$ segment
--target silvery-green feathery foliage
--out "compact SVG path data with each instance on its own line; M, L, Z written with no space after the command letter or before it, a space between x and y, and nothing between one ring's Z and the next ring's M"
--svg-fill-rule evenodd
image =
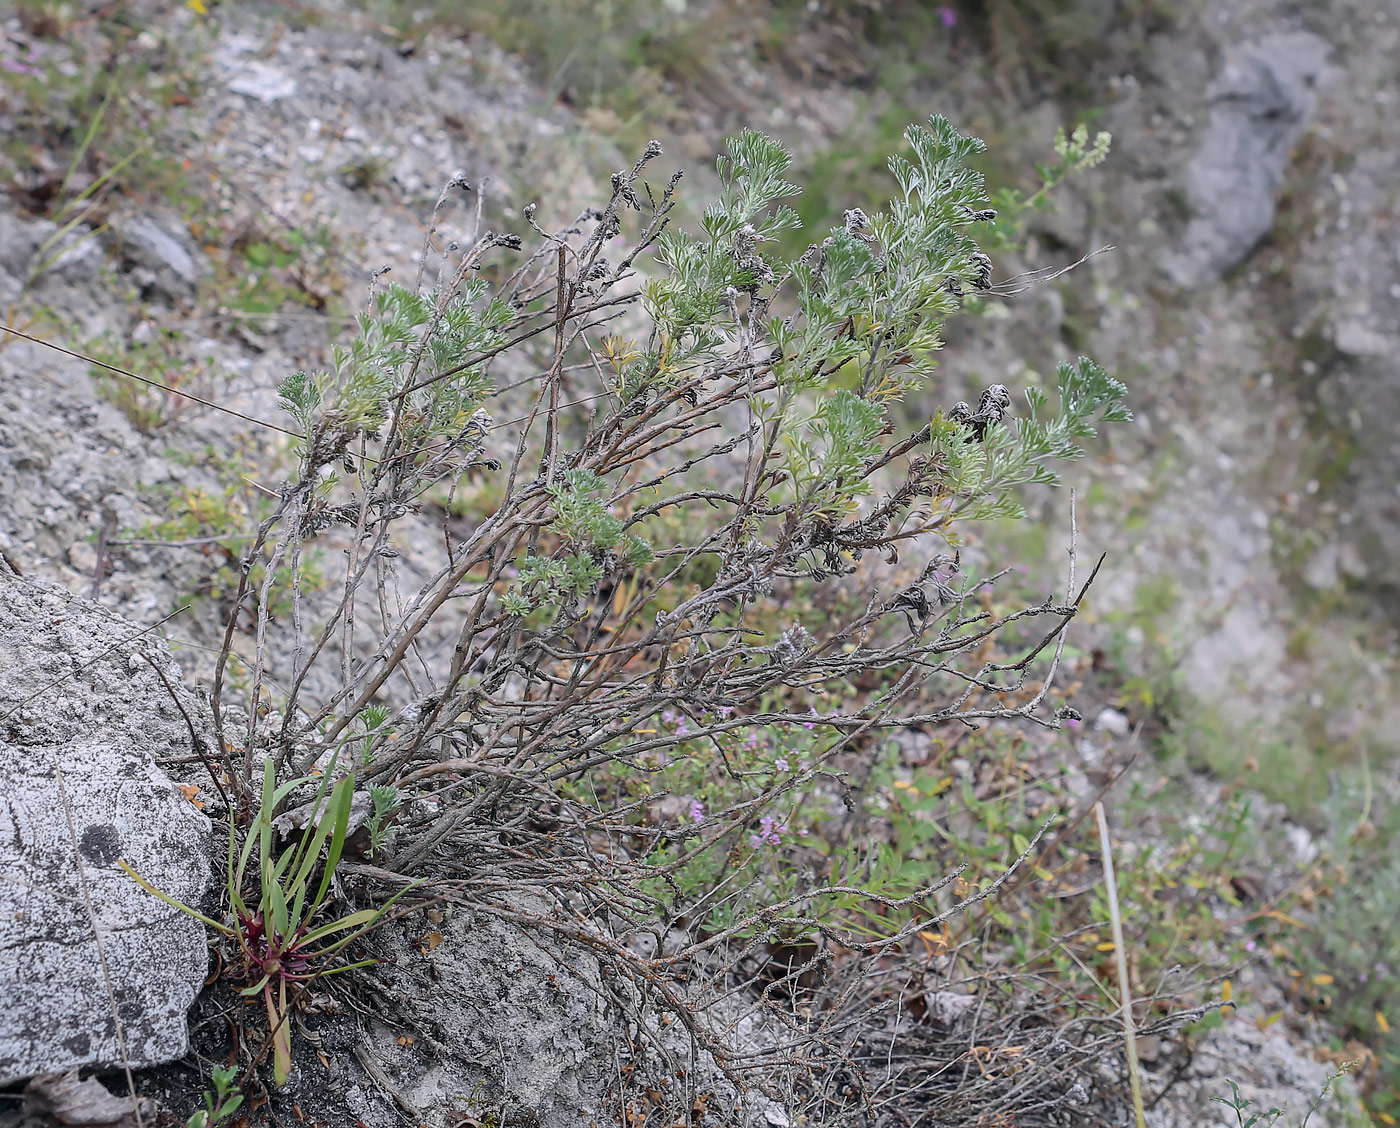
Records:
M787 151L754 130L729 140L718 164L720 190L691 233L673 221L680 176L652 185L645 177L661 146L614 175L606 204L551 232L524 206L522 235L475 229L454 242L438 236L440 208L466 185L454 178L435 209L420 273L437 264L430 284L379 288L330 370L288 377L281 400L299 430L299 465L248 553L236 605L253 604L258 649L235 690L225 644L215 696L230 776L252 786L258 749L292 778L348 745L371 798L376 874L425 881L444 896L523 920L512 890L551 901L546 926L605 955L663 1009L680 1006L661 965L638 963L638 931L677 951L665 968L687 967L688 1027L731 1070L699 1015L743 970L762 937L824 936L871 957L995 892L1003 879L948 901L948 880L911 890L834 839L818 850L846 758L902 724L1016 718L1055 728L1067 713L1046 703L1062 642L1085 588L1013 610L979 598L1000 575L959 552L963 523L1018 515L1021 486L1051 482L1101 424L1129 419L1123 386L1088 359L1060 366L1052 388L1028 387L1021 409L1001 384L983 390L976 406L945 403L936 378L945 320L992 288L994 264L977 240L997 222L981 177L968 163L983 147L938 116L907 131L907 154L890 158L893 200L875 215L853 209L790 262L774 249L797 225ZM344 565L314 616L294 585L291 615L272 616L274 577L296 575L310 543L334 544ZM438 559L403 571L400 529L408 514L446 515ZM775 1018L817 1046L829 1033L817 1007ZM1077 137L1060 156L1079 166L1102 154ZM830 581L855 574L865 595L840 594Z

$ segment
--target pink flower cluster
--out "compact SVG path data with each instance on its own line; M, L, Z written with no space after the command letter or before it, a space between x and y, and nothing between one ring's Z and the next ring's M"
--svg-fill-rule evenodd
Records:
M5 57L0 57L0 70L15 74L33 76L39 76L44 73L41 69L16 59Z
M788 826L778 824L776 819L770 816L763 816L760 820L760 827L758 832L749 834L749 840L752 846L756 849L765 845L778 845L781 841L781 835L788 832Z

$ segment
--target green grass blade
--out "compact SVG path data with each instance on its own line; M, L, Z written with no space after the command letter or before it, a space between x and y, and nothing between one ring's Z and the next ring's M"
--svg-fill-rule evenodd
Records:
M279 982L278 1002L274 1005L270 983L265 990L265 995L274 1052L274 1083L279 1088L284 1087L290 1078L291 1068L291 1057L289 1021L290 1016L286 999L286 980Z
M116 80L114 76L109 82L105 95L82 140L74 153L59 189L60 198L64 195L79 165L98 134L101 125L116 89ZM64 212L59 212L60 218Z
M259 869L262 900L266 902L270 892L269 885L270 870L269 866L272 859L272 835L271 814L275 804L275 766L270 756L264 763L264 776L259 813L250 837L256 836L258 844L260 861Z
M357 911L337 920L321 926L307 933L302 939L302 946L311 944L345 930L361 929L377 920L385 911L381 908L369 908ZM322 955L320 951L308 955Z
M306 858L310 856L314 865L314 859L319 856L320 842L312 843L312 836L304 833L290 853L288 863L290 872L294 873L302 869ZM309 805L312 816L311 823L317 823L317 815L322 811L326 793L331 781L336 759L334 755L323 773L318 787ZM310 777L301 777L280 788L274 796L272 811L293 789L307 782ZM296 887L294 882L290 887Z
M225 935L233 935L235 930L220 922L208 917L176 898L162 892L136 872L134 868L123 859L118 858L115 863L145 890L172 907L202 922Z
M321 856L321 849L335 826L342 789L338 784L330 796L330 801L324 805L317 803L311 814L311 819L301 838L302 848L298 852L302 859L293 883L303 895L318 860Z
M378 927L396 902L419 885L422 881L414 881L378 907L359 911L337 921L312 931L303 940L303 944L322 939L344 929L351 922L358 926L354 932L323 949L307 955L314 957L323 957L335 954L361 936Z
M290 932L289 923L289 912L284 893L280 885L274 883L270 891L270 899L268 907L270 911L268 925L271 931L280 941L289 936Z
M334 817L328 853L320 884L312 904L311 915L323 904L336 868L342 855L348 831L348 823L352 805L354 783L353 776L348 775L341 780L332 796L331 808L327 813Z
M230 803L228 828L229 840L226 855L226 891L236 917L241 919L249 915L242 893L243 858L235 861L239 854L238 841L233 805Z
M381 961L376 958L368 958L337 967L321 973L316 978L322 978L365 967L377 965Z

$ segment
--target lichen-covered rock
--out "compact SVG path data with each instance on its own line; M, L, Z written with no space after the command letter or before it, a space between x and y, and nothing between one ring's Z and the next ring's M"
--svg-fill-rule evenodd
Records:
M171 692L179 694L193 724L200 725L197 702L181 688L169 654L155 636L101 608L58 589L25 581L0 564L0 873L0 1084L81 1066L151 1065L181 1057L187 1050L186 1012L207 973L208 953L204 926L146 893L115 863L124 858L157 887L188 903L199 903L210 881L208 820L184 798L155 760L191 754L191 732Z

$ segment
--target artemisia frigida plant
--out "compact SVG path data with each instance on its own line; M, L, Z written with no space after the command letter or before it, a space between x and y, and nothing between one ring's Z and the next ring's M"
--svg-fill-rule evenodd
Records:
M992 266L976 237L995 218L970 159L984 147L937 116L907 132L907 155L890 158L894 199L881 214L850 213L791 262L769 253L796 224L784 147L751 130L729 140L718 162L719 192L690 233L674 221L680 176L652 185L645 177L661 146L613 176L609 199L560 231L542 228L529 204L517 234L485 230L480 206L455 242L437 231L450 199L472 189L454 178L438 201L415 285L379 284L330 371L295 373L280 386L281 402L300 433L297 467L247 554L237 606L252 609L256 650L236 690L229 660L237 613L231 618L213 695L230 774L244 786L308 776L334 748L351 750L358 785L394 790L397 819L367 868L387 892L412 880L443 898L586 946L621 973L632 1013L667 1011L735 1082L796 1061L793 1038L822 1040L825 1008L782 1012L793 1033L767 1053L736 1054L724 1031L738 993L775 998L773 976L744 988L763 946L780 939L872 957L994 890L897 889L821 838L821 813L841 809L840 757L899 726L1015 716L1054 726L1045 696L1077 593L1006 613L974 597L987 582L956 551L961 523L1016 514L1022 484L1049 483L1100 423L1127 419L1123 386L1089 360L1060 366L1052 388L1028 387L1020 409L1004 386L917 417L909 399L939 403L935 366L944 320L989 286ZM296 580L310 545L343 564L328 596L299 589ZM823 593L856 574L868 589L854 604ZM1016 622L1017 652L986 646Z

